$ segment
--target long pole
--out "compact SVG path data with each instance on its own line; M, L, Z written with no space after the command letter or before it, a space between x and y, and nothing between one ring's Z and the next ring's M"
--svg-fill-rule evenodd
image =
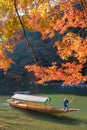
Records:
M69 102L70 103L74 100L75 96L73 96Z

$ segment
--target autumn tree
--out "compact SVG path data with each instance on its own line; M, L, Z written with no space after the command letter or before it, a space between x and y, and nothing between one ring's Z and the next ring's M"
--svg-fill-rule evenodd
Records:
M0 22L0 56L0 67L4 69L5 73L7 70L14 61L13 61L8 57L7 57L5 52L6 50L12 52L14 51L14 48L20 39L22 34L21 35L21 30L22 28L25 39L27 45L31 48L33 57L34 59L34 64L25 66L25 69L27 69L27 71L33 71L35 75L38 79L38 83L43 83L47 81L56 80L60 80L64 81L65 84L75 83L76 84L83 81L83 82L87 80L87 76L86 75L82 75L82 70L87 63L87 10L87 1L85 0L0 0L0 15L1 13ZM56 61L51 64L53 65L46 67L42 66L39 62L37 57L36 56L34 49L28 38L26 34L26 30L33 31L38 31L42 34L42 39L51 38L55 37L55 31L57 31L62 35L62 39L61 41L57 41L53 44L57 49L57 55L58 55L66 62L62 64L61 64L60 68L56 63ZM70 27L75 29L79 28L79 32L72 32L72 28L69 32ZM69 59L73 60L69 62Z

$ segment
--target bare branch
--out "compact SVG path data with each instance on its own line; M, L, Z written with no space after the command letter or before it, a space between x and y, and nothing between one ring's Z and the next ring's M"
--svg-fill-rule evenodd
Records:
M33 47L29 41L26 34L26 31L21 19L17 9L17 5L16 0L14 0L14 4L15 10L19 19L20 23L22 27L25 40L28 46L31 48L34 60L35 63L37 63L37 58Z

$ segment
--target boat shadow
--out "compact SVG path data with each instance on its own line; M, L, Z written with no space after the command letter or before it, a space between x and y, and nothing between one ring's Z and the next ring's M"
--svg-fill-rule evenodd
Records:
M61 124L74 125L87 124L87 122L85 122L81 120L74 118L68 115L62 114L57 115L45 113L35 111L29 110L31 111L25 110L20 110L23 112L28 116L30 116L34 118L35 119L37 119L49 122L57 123Z

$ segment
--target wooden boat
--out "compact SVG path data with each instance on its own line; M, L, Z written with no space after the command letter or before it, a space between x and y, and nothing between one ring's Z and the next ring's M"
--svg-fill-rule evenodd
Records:
M50 104L50 100L52 100L48 97L37 96L31 95L26 95L20 94L16 94L14 95L13 95L11 99L7 100L7 101L9 104L10 105L17 108L23 109L36 111L48 113L53 114L65 113L70 112L77 111L80 109L73 109L69 108L68 110L65 110L62 108L63 109L55 107L48 105ZM37 104L36 102L43 103L45 103L45 105L41 104Z

